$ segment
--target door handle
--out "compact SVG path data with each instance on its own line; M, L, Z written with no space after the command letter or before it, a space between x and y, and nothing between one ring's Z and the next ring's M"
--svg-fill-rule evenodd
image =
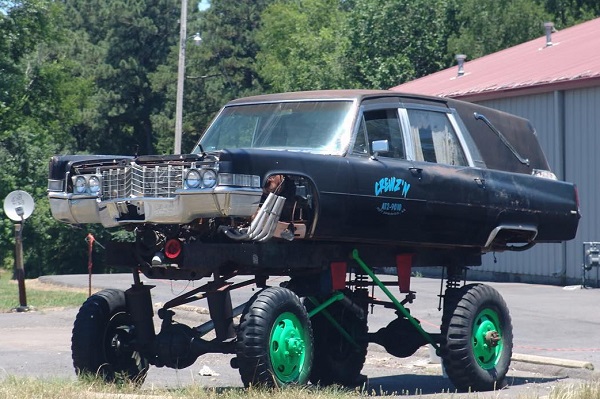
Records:
M483 189L485 189L486 188L485 183L485 179L478 178L474 178L475 183L476 181L477 186Z
M422 168L414 167L410 167L409 170L413 176L418 177L420 180L422 173L423 169Z

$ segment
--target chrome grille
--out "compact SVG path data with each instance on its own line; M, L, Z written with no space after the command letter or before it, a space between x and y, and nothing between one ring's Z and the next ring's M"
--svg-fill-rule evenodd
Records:
M132 168L132 196L155 197L172 197L177 189L182 188L183 182L183 167L170 165L162 166L142 166L134 165Z
M125 168L112 169L103 171L103 200L121 198L144 197L157 197L166 198L175 196L175 191L183 187L183 179L184 167L180 165L164 165L142 166L134 164Z
M102 172L102 199L112 199L129 197L131 190L131 178L130 167L125 168L111 169Z

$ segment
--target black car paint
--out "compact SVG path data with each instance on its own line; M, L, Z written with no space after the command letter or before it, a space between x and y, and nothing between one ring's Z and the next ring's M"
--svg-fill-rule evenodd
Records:
M526 175L468 167L458 167L397 159L364 157L349 155L342 157L284 151L247 149L226 151L222 158L231 162L232 172L258 174L264 178L277 174L306 176L314 185L319 205L311 239L322 241L351 242L365 242L383 244L403 243L410 246L483 247L494 227L501 223L539 226L538 241L552 241L571 238L576 228L578 218L571 214L575 202L566 202L573 185ZM555 229L559 218L563 224L565 218L572 220L567 229ZM384 189L377 187L388 184Z

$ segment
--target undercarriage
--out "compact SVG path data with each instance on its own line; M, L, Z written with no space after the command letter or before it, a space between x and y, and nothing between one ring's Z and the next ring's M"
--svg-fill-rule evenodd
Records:
M394 357L410 357L423 345L431 345L442 358L448 375L457 388L467 390L490 390L502 384L509 365L512 348L512 329L507 308L499 294L490 287L479 284L463 285L465 266L447 267L445 290L440 289L441 330L427 333L407 308L416 298L416 293L410 290L410 272L414 254L396 256L397 278L382 277L365 263L356 248L339 260L326 262L323 254L313 255L323 261L310 268L294 268L292 261L288 268L269 270L276 275L289 275L289 279L275 286L269 284L269 271L261 267L262 274L249 274L253 266L231 261L236 257L228 253L229 267L214 267L199 274L213 276L210 280L166 302L156 313L162 321L160 331L155 331L151 295L152 285L144 284L137 269L133 273L134 282L127 291L105 290L90 297L80 309L73 332L73 361L79 373L100 371L107 381L125 377L141 383L150 365L179 369L191 366L199 357L207 353L235 354L231 365L239 370L244 385L278 386L293 383L333 384L352 385L359 379L370 342L381 345ZM177 306L205 300L212 320L196 326L188 326L175 321ZM396 315L387 326L376 331L369 331L368 316L375 306L393 309ZM231 297L233 290L253 286L257 292L246 302L233 308ZM162 277L160 270L170 279L176 276L175 270L149 265L141 269L147 277ZM395 285L404 297L396 298L390 290ZM473 319L465 327L457 326L465 317ZM384 299L374 296L375 288L384 294ZM375 260L375 256L366 251L364 255Z

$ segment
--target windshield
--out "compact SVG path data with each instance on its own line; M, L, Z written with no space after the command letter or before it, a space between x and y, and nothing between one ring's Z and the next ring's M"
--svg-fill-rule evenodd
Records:
M217 117L203 136L199 143L204 151L212 151L224 149L251 148L277 149L332 154L344 154L350 140L353 102L349 101L304 101L302 102L285 102L230 106L225 108ZM199 153L201 147L197 146L192 153Z

